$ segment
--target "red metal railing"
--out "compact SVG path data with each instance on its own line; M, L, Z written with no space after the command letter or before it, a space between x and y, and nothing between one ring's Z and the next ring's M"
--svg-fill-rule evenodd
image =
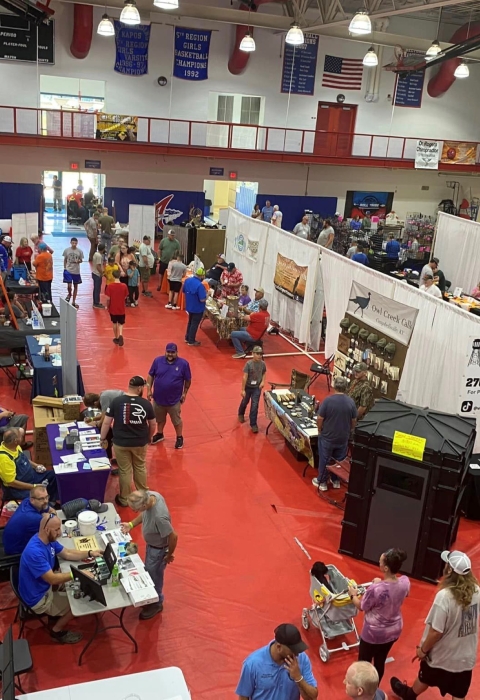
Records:
M408 137L358 133L352 134L267 126L244 125L229 123L147 117L138 117L135 141L141 144L180 146L202 149L214 149L318 156L330 159L366 159L408 163L414 160L418 137ZM92 113L5 106L0 108L0 134L79 139L98 143L100 133L97 129L97 115ZM123 134L127 148L130 137L126 129ZM477 144L476 163L480 162L480 148ZM440 152L443 144L440 140ZM115 140L122 140L121 135Z

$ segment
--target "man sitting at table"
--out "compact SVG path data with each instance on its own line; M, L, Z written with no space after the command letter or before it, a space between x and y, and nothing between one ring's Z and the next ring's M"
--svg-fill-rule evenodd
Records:
M49 506L49 499L47 489L42 485L37 485L29 493L29 498L24 499L12 515L7 521L6 525L3 532L3 543L5 554L9 555L20 554L23 552L29 541L38 531L40 526L40 522L44 513L55 513L55 510Z
M227 269L227 265L226 258L224 254L218 254L216 263L206 272L206 281L216 287L219 284L222 273Z
M254 343L259 340L269 326L270 320L270 315L267 310L268 306L267 300L261 299L259 303L259 311L251 314L248 319L248 328L231 332L231 339L236 351L232 358L239 359L245 357L246 354L243 347L242 342L249 343Z
M255 294L254 299L249 302L249 304L243 307L240 307L244 314L250 315L251 314L259 311L259 306L260 300L264 298L264 288L260 287L254 290Z
M85 558L101 556L102 552L94 550L88 552L65 548L56 541L61 535L61 521L53 512L42 516L38 532L29 541L20 559L19 578L19 591L22 601L36 613L40 615L45 614L52 618L57 618L50 632L52 638L62 644L74 644L82 639L82 634L64 629L66 625L73 617L66 592L62 592L57 588L73 579L72 571L64 572L54 572L55 557L72 562L79 562Z
M0 438L8 427L13 428L20 428L24 431L26 431L28 419L27 414L18 414L0 406ZM28 449L26 446L30 447L34 444L32 442L22 445L23 449Z
M222 297L224 298L228 296L239 296L239 292L240 288L243 283L243 274L238 270L233 262L228 264L227 270L223 272L221 277L222 291Z
M16 500L23 500L29 496L32 489L39 484L45 485L51 502L56 503L58 499L58 491L55 473L51 471L46 471L44 466L32 462L20 446L23 440L22 430L18 428L8 428L3 434L3 441L0 445L0 480L3 486L5 496L9 499Z

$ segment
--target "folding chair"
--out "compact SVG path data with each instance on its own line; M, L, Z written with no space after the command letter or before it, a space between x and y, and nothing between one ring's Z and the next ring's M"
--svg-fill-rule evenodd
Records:
M14 398L16 398L20 388L20 384L25 381L31 388L33 383L33 378L31 373L32 369L27 360L23 361L18 354L12 353L13 366L15 367L15 371L13 375L14 393Z
M313 363L310 368L310 370L313 374L309 382L308 387L312 386L315 381L322 375L326 376L327 386L329 393L331 389L331 364L333 363L335 355L333 353L329 358L325 360L323 364Z
M248 342L245 347L245 352L247 355L252 353L254 347L258 346L262 348L263 350L263 337L267 331L267 328L265 328L261 335L258 339L251 342Z
M20 675L29 671L33 668L33 661L31 655L28 640L22 639L12 641L12 637L11 626L4 640L5 644L0 642L0 668L4 668L4 647L8 648L10 642L13 659L13 675L16 680L14 681L15 687L20 693L24 694L20 679Z
M43 618L47 617L46 613L40 614L35 613L22 599L19 592L19 565L15 565L10 568L10 583L15 596L18 600L18 606L14 621L15 622L19 620L20 627L18 639L21 639L27 620L38 620L48 633L49 631L48 623Z
M295 369L292 369L290 383L283 383L270 382L270 387L272 391L279 387L288 387L293 390L296 389L304 390L308 390L310 376L307 374L299 371Z
M7 356L0 356L0 369L6 376L9 381L15 386L15 380L13 372L10 370L16 365L11 355Z

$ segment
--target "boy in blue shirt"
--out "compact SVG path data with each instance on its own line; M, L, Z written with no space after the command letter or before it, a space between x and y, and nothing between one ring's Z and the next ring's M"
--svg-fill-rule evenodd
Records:
M351 259L356 262L360 263L366 266L369 266L369 263L367 255L363 252L363 248L364 247L359 244L357 244L357 252L353 255Z
M138 306L140 273L138 272L136 261L132 260L130 262L127 270L129 299L130 306L134 307Z
M196 340L196 333L204 314L206 299L206 291L205 287L202 283L205 273L204 268L199 268L194 276L187 279L184 284L183 289L185 297L185 305L189 318L186 331L185 340L190 346L198 346L202 343Z

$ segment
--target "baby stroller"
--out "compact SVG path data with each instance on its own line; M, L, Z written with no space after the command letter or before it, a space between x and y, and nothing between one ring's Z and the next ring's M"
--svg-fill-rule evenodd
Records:
M358 612L348 593L348 585L355 585L354 581L349 581L334 565L327 565L317 562L312 568L310 579L310 593L313 603L310 608L304 608L302 612L302 627L308 630L311 624L319 630L322 636L323 642L319 649L320 658L325 664L329 660L331 653L343 650L347 651L359 645L359 636L355 625L354 618ZM328 647L327 641L353 632L356 641L349 645L344 640L339 647L332 648ZM365 585L358 586L359 596L365 592ZM324 575L318 574L323 569Z

